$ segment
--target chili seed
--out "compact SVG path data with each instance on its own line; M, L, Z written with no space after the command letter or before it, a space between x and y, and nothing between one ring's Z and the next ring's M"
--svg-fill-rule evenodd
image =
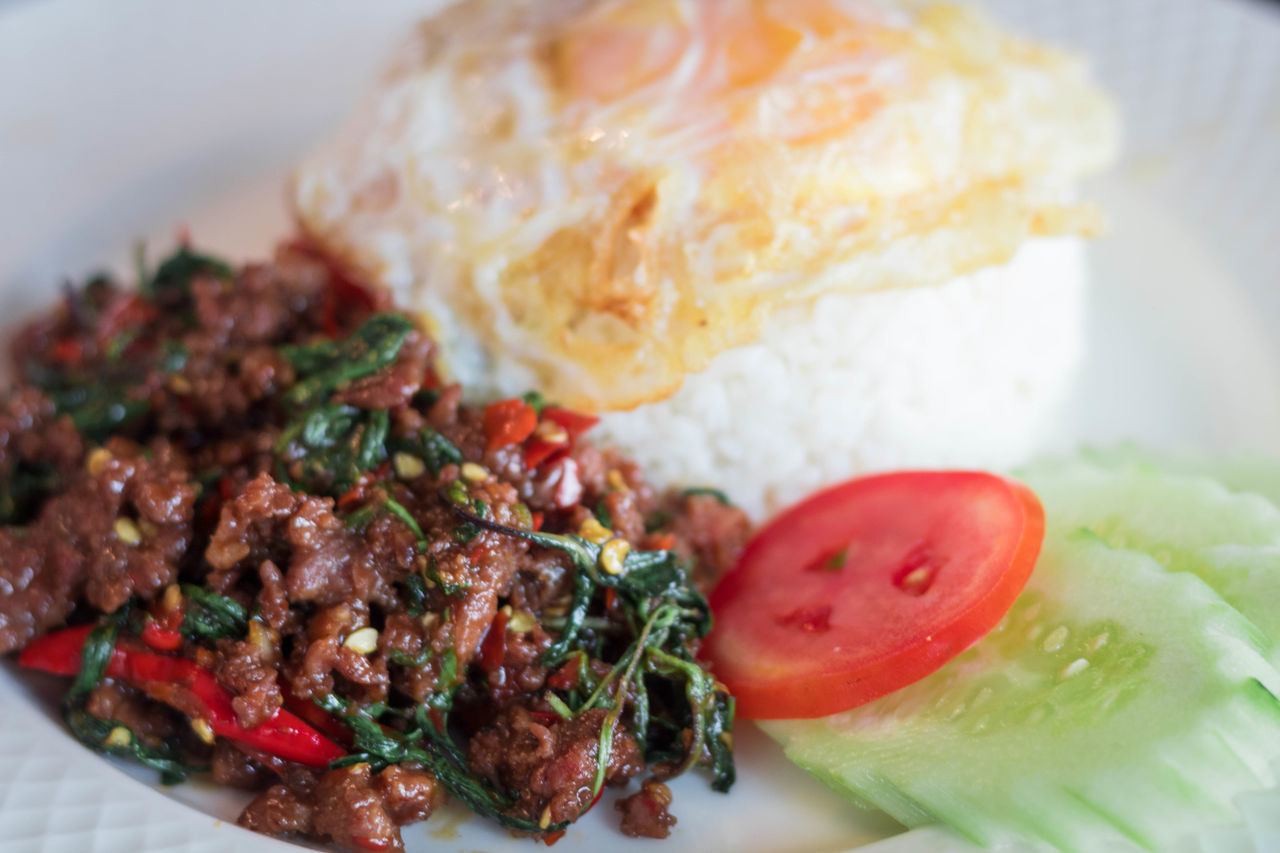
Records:
M130 746L132 742L132 734L130 730L123 726L113 727L103 742L104 746L110 748L122 748Z
M269 661L274 659L277 646L273 630L255 618L249 621L248 632L248 639L256 648L261 658Z
M117 538L122 542L128 545L135 546L141 543L142 539L142 534L136 523L133 520L126 517L121 517L116 520L114 524L114 532Z
M610 574L617 575L622 573L626 557L630 550L630 543L624 539L612 539L602 546L599 561L602 568Z
M460 469L461 476L469 482L474 483L484 482L490 475L489 471L483 466L473 462L464 462Z
M203 743L209 744L213 744L215 739L215 734L209 722L202 718L197 717L190 721L190 726Z
M362 655L368 655L376 650L379 636L377 630L372 627L364 627L351 632L343 643L344 646Z
M179 610L183 605L183 598L180 586L177 584L170 584L165 590L163 594L162 603L163 609L167 612L173 612Z
M396 452L393 457L393 466L397 476L403 480L412 480L423 476L426 470L425 462L415 455L403 452Z
M569 438L567 431L561 425L549 420L542 420L534 430L534 435L541 440L551 444L564 444L568 442Z
M114 458L112 453L104 447L99 447L91 451L86 458L86 470L92 476L97 476L103 473L106 467Z
M510 616L507 625L507 629L513 633L524 634L532 631L536 625L536 621L533 615L526 611L514 611Z
M611 531L605 527L594 517L588 517L581 525L579 531L579 536L595 544L600 544L604 543L610 539L612 535Z

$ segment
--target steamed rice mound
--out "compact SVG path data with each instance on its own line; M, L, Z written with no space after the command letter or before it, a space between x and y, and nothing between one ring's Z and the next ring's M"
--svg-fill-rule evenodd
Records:
M1007 265L986 269L935 288L892 290L865 295L834 293L773 315L758 341L720 354L706 371L689 377L677 393L658 403L604 416L602 438L627 448L657 481L688 486L715 484L757 519L833 480L833 471L866 472L907 467L1007 467L1028 457L1058 410L1080 355L1086 283L1085 244L1076 238L1032 241Z

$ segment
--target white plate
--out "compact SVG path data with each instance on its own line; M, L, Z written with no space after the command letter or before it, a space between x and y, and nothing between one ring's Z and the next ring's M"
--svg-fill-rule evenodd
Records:
M185 3L132 1L0 2L0 327L50 303L60 283L103 264L124 269L129 248L140 236L163 248L178 225L189 225L202 245L243 257L260 256L289 229L281 197L288 165L341 118L403 26L435 2L306 0ZM1114 230L1097 248L1088 364L1055 445L1126 438L1223 450L1251 448L1280 452L1280 354L1274 329L1280 310L1280 18L1268 7L1229 0L997 0L998 13L1028 30L1079 46L1094 57L1100 74L1124 104L1129 145L1124 164L1094 190L1111 212ZM0 673L0 848L9 853L44 851L282 851L290 847L234 827L239 797L194 786L158 790L149 775L89 755L61 730L52 711L57 683L18 679L10 667ZM610 815L594 814L572 829L556 853L595 849L835 851L894 835L892 822L851 810L783 761L765 739L744 723L740 732L740 784L728 798L710 793L701 777L680 780L675 807L680 822L670 842L660 845L622 839ZM535 847L451 812L404 830L409 849L531 850ZM1207 845L1216 850L1280 847L1280 797L1253 798L1246 827L1217 831ZM938 830L898 834L875 849L931 853L963 846Z

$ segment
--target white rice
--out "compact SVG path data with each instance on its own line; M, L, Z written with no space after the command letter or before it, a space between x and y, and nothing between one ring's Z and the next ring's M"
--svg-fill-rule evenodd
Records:
M833 294L774 316L757 342L722 353L667 400L604 416L598 439L615 443L630 453L657 484L679 486L714 485L757 519L818 488L858 473L909 467L1005 468L1026 459L1053 418L1081 352L1086 272L1084 241L1074 238L1032 240L1006 266L986 269L935 288L915 288L861 295Z

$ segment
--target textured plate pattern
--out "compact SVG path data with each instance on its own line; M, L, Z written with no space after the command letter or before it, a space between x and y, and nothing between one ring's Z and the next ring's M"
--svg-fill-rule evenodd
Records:
M120 0L114 3L29 0L0 6L0 327L50 299L60 277L106 259L122 258L140 229L166 235L180 217L216 246L246 253L262 251L285 227L277 189L285 168L315 136L338 120L390 35L434 0L390 0L359 6L334 0L230 0L217 4L172 4L157 0ZM1274 324L1280 313L1280 26L1272 7L1235 0L988 0L999 15L1026 30L1085 50L1123 106L1128 136L1126 162L1101 190L1166 215L1196 246L1154 242L1140 251L1205 259L1224 292L1204 294L1170 286L1171 299L1185 301L1186 335L1197 333L1200 308L1232 296L1265 338L1254 351L1275 371ZM0 665L0 850L9 853L283 851L295 848L239 830L228 822L236 813L236 797L185 787L160 795L149 781L83 750L63 732L52 710L54 701ZM748 729L741 733L743 770L739 789L728 799L710 795L697 779L677 791L678 832L661 850L841 850L893 832L885 823L854 815L776 757L776 751ZM1245 383L1215 431L1187 426L1208 407L1200 396L1137 437L1161 428L1184 442L1209 436L1227 444L1257 439L1280 451L1280 405L1269 382ZM1269 794L1246 798L1246 826L1206 834L1205 850L1280 849L1280 796ZM474 825L435 820L405 832L410 849L537 849ZM1099 273L1109 288L1149 267L1124 241L1126 223L1119 222L1116 244L1099 253ZM574 829L555 851L658 847L623 840L594 814L594 825ZM883 851L968 850L941 830L910 832L872 846ZM1163 296L1159 281L1134 291L1138 319ZM1130 330L1120 325L1102 343L1125 355ZM250 183L252 204L228 202L227 188ZM1228 350L1234 342L1219 335L1197 351ZM1183 378L1157 362L1167 386ZM1128 387L1115 405L1135 405ZM192 31L202 39L173 39L173 33Z

